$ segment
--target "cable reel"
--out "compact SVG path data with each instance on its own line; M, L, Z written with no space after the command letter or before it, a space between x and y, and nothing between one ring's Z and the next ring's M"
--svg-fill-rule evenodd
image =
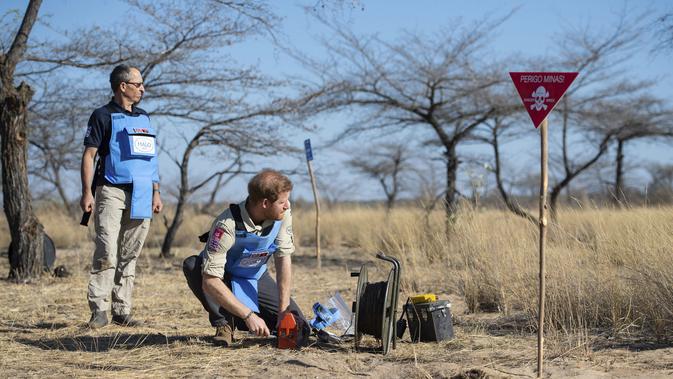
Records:
M395 258L386 256L383 252L378 252L376 257L391 264L392 268L386 281L373 283L368 283L368 273L366 265L362 265L359 272L350 273L352 277L358 277L358 282L356 290L356 299L353 305L355 337L354 341L356 352L361 350L360 344L364 334L372 335L381 342L380 350L384 355L388 353L392 342L392 348L396 349L396 321L401 269L399 261Z

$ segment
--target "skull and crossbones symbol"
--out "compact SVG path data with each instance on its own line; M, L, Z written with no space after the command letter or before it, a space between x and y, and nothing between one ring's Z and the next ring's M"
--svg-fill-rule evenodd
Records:
M546 110L548 106L544 103L547 97L549 97L549 93L543 86L539 86L531 95L534 99L535 103L530 106L531 109L538 111L542 110Z

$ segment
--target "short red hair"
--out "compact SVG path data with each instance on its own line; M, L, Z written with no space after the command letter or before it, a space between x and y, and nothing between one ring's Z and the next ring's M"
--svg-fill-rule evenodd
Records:
M264 169L253 177L248 184L248 190L249 198L252 203L260 203L264 198L268 199L272 202L276 201L281 193L287 192L293 190L293 185L290 179L286 176L275 170L269 169Z

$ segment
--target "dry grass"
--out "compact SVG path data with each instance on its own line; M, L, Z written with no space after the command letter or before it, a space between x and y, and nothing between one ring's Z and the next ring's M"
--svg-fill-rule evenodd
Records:
M174 260L156 259L163 229L159 222L154 222L148 245L140 259L135 296L135 312L149 324L136 330L112 326L94 332L83 327L89 315L85 297L91 247L90 237L75 221L44 209L39 215L58 246L58 263L66 265L75 275L61 279L47 277L35 284L22 285L0 282L0 371L5 376L151 377L218 376L319 377L425 377L533 376L535 363L535 322L537 306L537 228L507 213L495 211L463 211L448 235L444 233L442 213L432 213L428 218L418 209L398 209L387 217L381 208L330 209L323 214L323 271L316 271L313 256L313 212L308 209L294 211L296 241L301 243L295 257L295 298L308 314L312 303L337 290L352 301L355 281L347 274L364 262L373 262L377 249L401 259L403 266L403 297L414 292L434 292L452 301L456 323L456 339L438 344L409 344L406 339L388 356L354 352L349 345L314 345L299 352L275 350L270 339L247 338L240 348L224 349L212 346L206 314L189 291L180 271L181 259L198 251L196 236L209 227L210 217L191 213L179 237ZM669 208L653 209L563 211L559 225L551 225L548 246L548 295L547 368L555 377L608 372L614 376L670 376L673 363L670 345L664 342L672 336L673 273L671 245L673 213ZM378 263L370 273L370 281L379 280L389 268ZM0 272L8 272L6 258L0 262ZM648 352L633 353L633 346ZM483 313L486 308L499 313Z
M46 278L36 284L20 285L2 281L0 295L0 371L7 377L43 376L54 377L260 377L410 377L414 378L447 377L471 369L498 374L493 368L484 367L483 356L489 356L500 346L514 342L514 338L507 338L508 342L471 342L488 340L487 336L458 335L456 339L438 344L418 344L400 343L397 349L387 356L368 353L355 353L350 345L314 345L299 351L281 351L273 348L273 340L247 337L239 347L226 349L212 345L209 338L212 332L205 313L184 283L179 266L187 251L182 249L174 260L160 260L152 257L159 252L150 248L141 259L135 293L135 313L148 322L146 326L133 329L111 326L93 332L84 327L89 314L85 298L87 275L86 252L73 250L61 251L59 259L74 269L74 276L62 279ZM323 273L314 272L310 252L298 251L295 267L296 298L304 310L309 309L312 302L324 297L330 292L338 290L351 300L354 281L347 276L348 270L335 262L326 263ZM517 361L526 361L525 352L531 349L532 337L516 341L524 349L512 353ZM334 255L347 261L361 263L364 258L353 252L333 250ZM512 359L498 359L498 365L512 368ZM513 370L530 376L530 368L523 365ZM446 357L452 357L452 363L446 363Z
M87 229L79 225L79 213L76 219L66 214L61 208L54 206L45 206L37 210L37 214L47 233L53 240L57 249L74 249L88 247L94 237L94 223L92 218ZM213 217L198 213L193 209L188 207L185 212L185 220L175 238L174 246L181 248L189 248L196 249L200 248L197 236L209 230ZM161 216L156 216L151 224L150 231L145 243L146 248L161 247L167 228L165 224L164 216L173 214L174 210L171 205L167 205ZM5 217L3 212L0 216L0 246L8 246L11 239Z
M652 209L561 211L558 223L550 225L546 254L547 284L547 314L549 326L559 332L569 333L602 327L611 333L644 333L660 339L670 339L673 335L673 263L673 211L669 208ZM429 290L456 293L464 296L469 311L500 310L506 315L521 311L528 315L531 323L537 318L538 262L538 227L506 212L492 210L479 212L464 211L448 234L444 232L443 215L439 211L430 215L429 222L423 222L425 216L419 209L397 209L386 219L382 209L337 209L324 217L325 230L324 237L328 244L342 241L351 246L359 246L370 252L380 250L401 258L405 271L403 287L416 292ZM311 230L312 214L298 218L297 231Z

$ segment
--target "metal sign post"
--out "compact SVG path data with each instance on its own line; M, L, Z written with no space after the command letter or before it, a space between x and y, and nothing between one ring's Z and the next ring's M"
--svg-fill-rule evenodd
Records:
M510 76L535 127L540 126L541 150L541 172L539 214L539 295L537 363L537 378L543 377L544 329L545 303L545 255L547 216L548 164L548 124L547 117L579 73L573 72L510 72Z
M312 165L313 155L311 146L310 139L306 139L304 142L308 171L310 177L314 199L316 214L315 229L316 249L315 247L316 252L317 266L318 270L321 270L320 240L320 206L318 192L315 177L313 172Z

